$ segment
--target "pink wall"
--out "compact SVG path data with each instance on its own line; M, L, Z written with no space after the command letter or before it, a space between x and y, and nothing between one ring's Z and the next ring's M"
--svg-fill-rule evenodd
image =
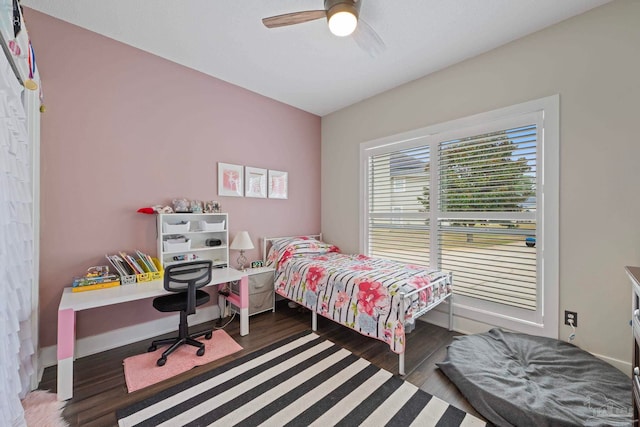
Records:
M175 197L204 200L218 200L229 215L230 234L247 229L258 247L260 237L320 232L320 118L230 84L26 8L25 14L43 82L44 96L47 112L42 115L41 176L40 346L54 345L56 340L56 314L62 289L70 284L73 276L82 274L89 266L105 263L104 254L120 250L140 250L156 254L155 216L136 213L139 207L168 203ZM285 200L217 197L217 162L221 162L286 171L289 175L289 199ZM150 300L136 302L78 313L77 337L89 336L161 317L151 306ZM258 250L248 253L250 260L259 258Z

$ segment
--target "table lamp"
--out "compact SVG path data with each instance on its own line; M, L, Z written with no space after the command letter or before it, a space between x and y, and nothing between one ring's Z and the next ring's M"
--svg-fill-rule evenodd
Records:
M254 249L254 246L249 235L247 231L241 231L236 235L231 244L230 247L231 250L240 250L240 255L237 260L238 265L238 269L242 271L244 270L247 259L244 254L245 250Z

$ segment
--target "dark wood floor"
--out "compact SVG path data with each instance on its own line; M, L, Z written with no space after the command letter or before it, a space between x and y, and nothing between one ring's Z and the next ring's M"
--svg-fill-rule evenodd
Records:
M115 411L201 373L299 332L310 329L310 314L289 308L286 304L279 303L277 313L263 313L250 318L250 334L241 338L239 334L239 323L237 319L226 327L225 331L243 347L242 351L194 369L158 384L129 394L126 388L122 362L124 358L145 352L151 340L146 340L76 360L74 367L74 397L67 402L63 415L70 426L117 426ZM454 386L434 364L444 359L447 347L457 333L423 322L417 322L416 330L407 335L408 341L406 356L406 379L423 390L444 400L461 409L480 417ZM394 373L398 371L398 358L385 343L362 336L319 316L317 333L376 365ZM56 366L45 369L39 389L56 391Z

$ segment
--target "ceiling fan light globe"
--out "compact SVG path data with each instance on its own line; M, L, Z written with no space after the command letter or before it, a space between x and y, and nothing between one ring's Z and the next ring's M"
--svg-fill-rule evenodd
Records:
M334 35L342 37L347 36L353 33L357 25L358 21L355 11L353 8L346 5L336 5L328 11L327 16L329 28Z

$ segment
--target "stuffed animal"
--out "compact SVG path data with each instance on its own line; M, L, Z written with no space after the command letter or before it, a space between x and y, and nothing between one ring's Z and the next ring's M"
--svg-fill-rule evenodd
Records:
M173 213L173 210L171 206L155 205L151 207L146 207L138 209L137 212L142 213L148 214L161 213Z

